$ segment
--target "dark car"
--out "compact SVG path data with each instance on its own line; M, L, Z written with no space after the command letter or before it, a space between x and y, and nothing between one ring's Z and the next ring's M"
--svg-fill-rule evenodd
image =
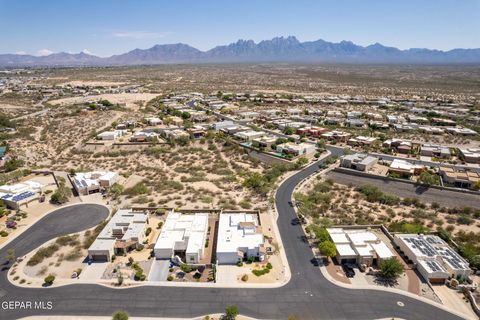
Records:
M320 262L319 259L315 258L313 258L309 261L311 262L313 266L317 267L320 266Z
M355 276L355 272L352 267L345 265L347 264L342 264L342 268L345 274L348 278L352 278Z
M300 220L299 218L295 218L291 220L291 224L294 225L298 225L300 224Z

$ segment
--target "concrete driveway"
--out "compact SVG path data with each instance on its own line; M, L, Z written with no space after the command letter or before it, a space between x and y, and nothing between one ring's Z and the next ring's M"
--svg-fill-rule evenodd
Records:
M97 280L101 279L104 273L108 263L106 262L94 262L90 264L91 265L86 264L79 277L79 279L93 280Z
M154 260L152 263L148 278L149 281L166 281L168 276L170 263L170 260Z

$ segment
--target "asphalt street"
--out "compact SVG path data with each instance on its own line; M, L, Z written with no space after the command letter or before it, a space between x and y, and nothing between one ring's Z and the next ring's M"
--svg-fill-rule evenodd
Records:
M327 177L340 184L358 186L369 184L379 187L383 192L405 198L405 197L418 198L424 202L429 203L437 202L440 206L451 207L465 207L480 208L480 198L478 195L447 190L442 190L434 188L428 188L424 186L419 186L398 181L388 180L382 180L373 178L350 175L346 173L332 171L327 174Z
M8 268L4 267L0 273L0 302L9 301L50 301L54 304L52 310L34 310L30 309L0 310L0 319L16 319L22 317L36 315L109 315L120 308L134 316L167 317L190 317L213 313L222 313L227 305L236 304L243 315L266 319L285 319L290 315L295 315L300 319L375 319L382 318L427 319L444 320L461 318L429 304L397 294L374 290L352 290L339 287L325 279L318 268L311 264L312 252L308 244L301 240L304 234L300 226L290 224L295 215L294 210L288 204L295 186L303 179L318 169L318 162L289 178L279 187L276 198L279 215L278 225L292 274L290 282L281 288L265 289L169 287L147 286L125 289L115 289L97 285L82 284L51 288L26 289L13 286L7 279ZM8 248L15 248L17 255L23 255L50 239L62 234L83 230L96 224L108 214L100 206L88 205L78 205L73 207L58 210L40 221L0 251L0 261L4 260Z

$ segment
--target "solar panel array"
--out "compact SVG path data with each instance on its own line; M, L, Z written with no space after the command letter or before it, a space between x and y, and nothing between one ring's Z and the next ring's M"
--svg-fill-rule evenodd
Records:
M446 261L453 267L456 269L464 269L469 267L465 265L465 263L461 257L450 249L446 249L441 252L441 254L442 258Z
M427 265L431 270L435 272L438 271L443 271L443 267L442 269L439 264L435 261L425 261Z
M455 269L469 269L468 265L458 254L448 247L448 245L438 237L434 236L426 236L421 238L419 237L415 237L403 238L406 243L413 249L418 250L423 256L430 257L441 256L443 261L447 262L449 264ZM439 265L436 261L425 261L428 266L433 271L440 271L441 269Z
M3 195L1 199L15 202L19 202L26 199L31 197L35 195L35 193L31 191L27 191L19 194L14 195L12 194Z

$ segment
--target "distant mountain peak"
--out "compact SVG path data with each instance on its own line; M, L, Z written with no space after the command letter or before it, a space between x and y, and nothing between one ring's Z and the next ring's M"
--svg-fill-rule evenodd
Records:
M84 52L76 53L59 52L44 56L36 56L21 54L0 54L0 66L16 67L29 66L92 66L115 65L160 64L169 63L229 63L248 62L252 63L261 62L296 62L319 63L331 62L339 63L461 63L480 64L480 49L456 49L445 51L417 48L403 50L393 47L385 46L377 42L364 47L346 40L336 43L330 42L320 39L313 41L301 42L294 36L281 36L256 43L252 40L240 39L227 45L221 45L206 51L201 51L185 43L163 44L158 44L146 49L135 49L125 53L103 58Z

